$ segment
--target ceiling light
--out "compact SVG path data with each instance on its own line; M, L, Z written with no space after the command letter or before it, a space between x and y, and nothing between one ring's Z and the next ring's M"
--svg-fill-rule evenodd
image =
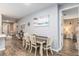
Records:
M24 5L28 6L32 4L30 3L24 3Z

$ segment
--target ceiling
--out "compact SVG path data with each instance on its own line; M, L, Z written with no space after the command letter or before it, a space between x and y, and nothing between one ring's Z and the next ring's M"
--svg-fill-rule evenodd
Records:
M76 8L73 8L63 11L64 20L65 19L77 18L78 16L78 7L74 7Z
M50 6L52 6L53 3L33 3L25 5L26 4L20 3L0 3L0 13L7 16L15 18L21 18L27 15L42 9L45 8L46 8Z

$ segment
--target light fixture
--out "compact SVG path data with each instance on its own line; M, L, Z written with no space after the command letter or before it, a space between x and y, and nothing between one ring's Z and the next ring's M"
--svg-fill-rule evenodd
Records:
M24 3L24 5L28 6L32 4L30 3Z

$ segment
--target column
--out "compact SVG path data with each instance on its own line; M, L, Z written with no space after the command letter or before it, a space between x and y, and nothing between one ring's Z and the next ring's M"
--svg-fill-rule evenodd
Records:
M0 13L0 51L5 50L5 35L2 34L2 15Z
M77 25L78 23L77 28L77 43L78 55L79 57L79 6L78 9L78 16L77 23L78 21Z
M2 15L0 13L0 34L2 34Z

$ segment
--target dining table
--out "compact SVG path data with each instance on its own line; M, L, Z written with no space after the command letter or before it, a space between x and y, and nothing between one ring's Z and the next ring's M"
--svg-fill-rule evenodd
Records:
M47 39L47 37L41 36L36 36L37 42L37 44L40 44L40 55L43 56L43 44L46 43Z

